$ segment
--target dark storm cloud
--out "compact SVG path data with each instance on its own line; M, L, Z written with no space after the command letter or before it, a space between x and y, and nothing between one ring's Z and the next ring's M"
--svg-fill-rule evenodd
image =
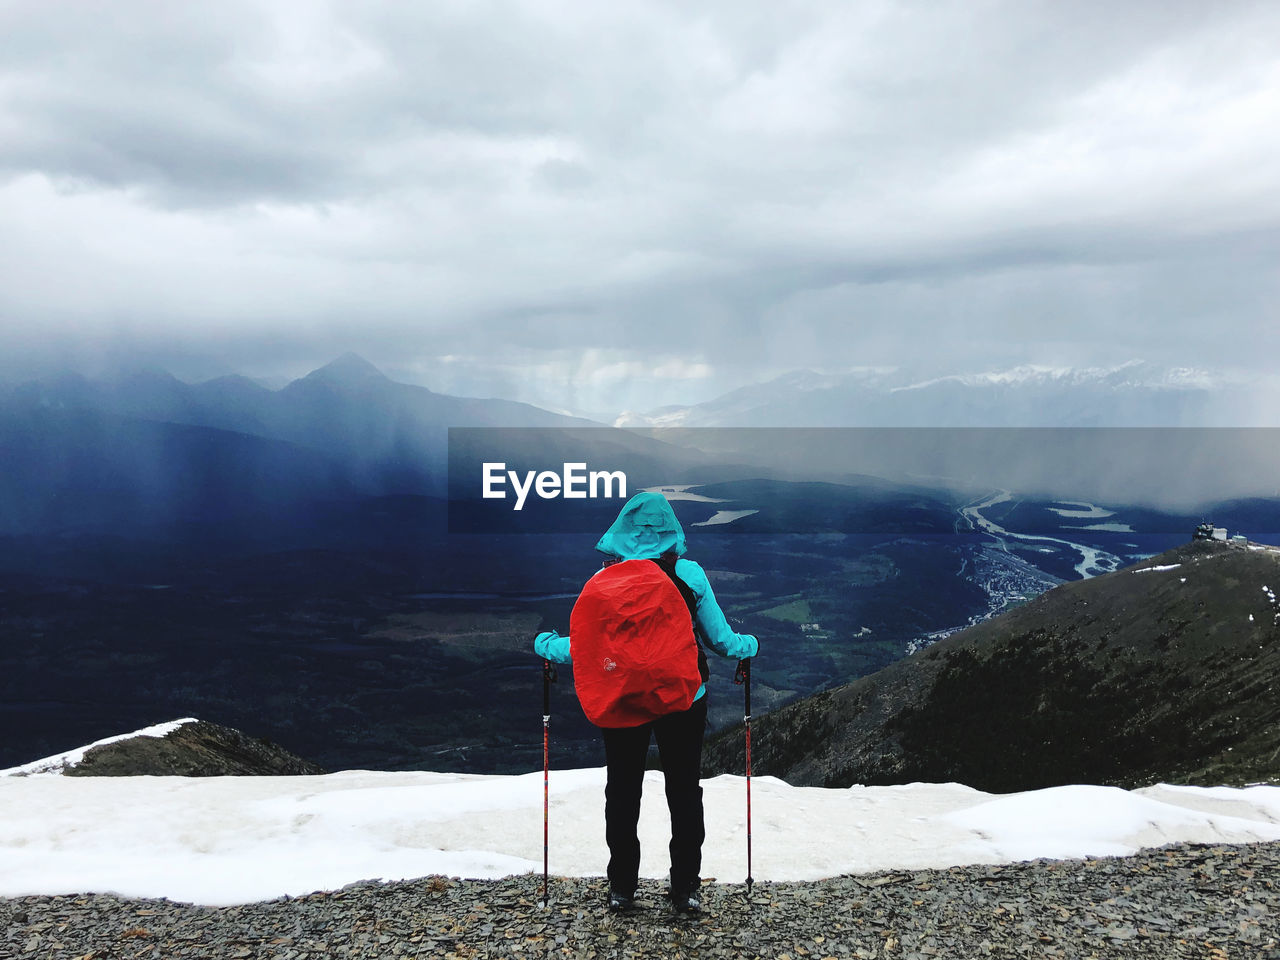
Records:
M1273 50L1280 7L1243 3L668 4L664 3L176 4L140 2L0 7L0 151L0 336L8 357L121 351L203 355L212 369L301 367L347 348L428 376L465 368L497 389L524 375L600 401L618 384L660 370L673 383L786 368L931 359L936 364L980 369L993 359L1081 362L1151 359L1256 367L1280 345L1274 313L1280 210L1280 62Z

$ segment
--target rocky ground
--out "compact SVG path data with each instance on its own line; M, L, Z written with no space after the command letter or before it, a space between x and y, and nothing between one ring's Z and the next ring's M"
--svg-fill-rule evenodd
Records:
M706 911L696 918L678 918L668 912L657 882L642 882L639 910L614 916L603 908L604 880L552 878L550 907L540 907L541 877L528 875L496 881L457 880L438 877L389 884L363 882L339 891L226 908L210 908L102 895L0 899L0 958L198 958L581 957L945 958L952 960L974 957L1173 958L1280 960L1280 843L1232 846L1171 846L1125 858L1054 861L849 876L813 883L756 883L748 901L743 884L709 883L705 888Z

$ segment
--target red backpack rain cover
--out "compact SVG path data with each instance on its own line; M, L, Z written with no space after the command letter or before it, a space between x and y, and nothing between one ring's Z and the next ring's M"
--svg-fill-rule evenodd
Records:
M634 559L608 565L589 579L575 603L570 619L573 672L576 692L586 716L593 724L606 728L632 727L690 707L702 683L698 662L698 651L689 610L678 588L654 560Z

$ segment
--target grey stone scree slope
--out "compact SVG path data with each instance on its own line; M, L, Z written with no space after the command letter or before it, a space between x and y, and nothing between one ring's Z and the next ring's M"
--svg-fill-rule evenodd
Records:
M809 883L758 883L748 905L741 884L707 884L707 912L699 918L677 919L665 910L659 883L643 880L638 899L650 908L615 917L604 909L604 878L553 879L551 909L538 908L541 876L529 875L496 881L455 880L439 877L395 883L362 882L334 892L226 908L209 908L107 895L0 899L0 957L100 960L212 958L559 957L638 957L947 958L991 957L1280 959L1280 843L1248 845L1175 845L1126 857L876 873Z

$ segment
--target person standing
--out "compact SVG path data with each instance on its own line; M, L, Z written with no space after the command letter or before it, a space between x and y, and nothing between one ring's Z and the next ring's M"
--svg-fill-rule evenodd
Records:
M756 656L759 646L755 636L733 632L716 600L704 570L695 562L682 556L686 551L684 532L665 496L647 491L631 497L595 548L609 558L604 564L640 559L655 560L680 590L689 609L697 636L702 640L697 654L702 681L690 706L631 727L600 727L606 754L607 778L605 793L606 839L610 854L608 869L610 910L628 910L633 904L640 862L640 846L637 830L647 753L651 740L656 741L664 777L666 798L671 818L669 897L675 911L685 913L701 911L701 850L705 835L701 780L701 751L707 716L705 647L726 658L744 659ZM572 639L553 630L537 634L533 650L543 658L562 664L572 662Z

